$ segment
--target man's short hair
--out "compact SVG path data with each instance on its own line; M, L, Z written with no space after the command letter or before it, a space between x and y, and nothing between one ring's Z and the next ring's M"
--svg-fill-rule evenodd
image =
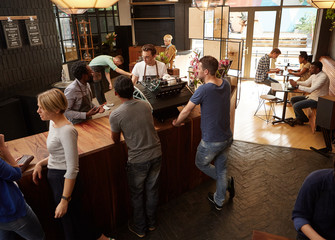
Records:
M150 51L152 56L156 55L156 51L157 53L155 46L152 44L146 44L142 47L142 51Z
M277 54L281 54L281 52L279 48L274 48L270 53L270 54L275 53Z
M134 87L132 80L129 77L122 75L118 77L114 83L115 92L117 92L117 93L120 97L130 99L133 97Z
M317 67L317 69L318 67L320 71L322 71L323 65L320 61L315 61L310 64L313 65Z
M82 61L78 61L76 62L72 65L71 70L73 74L76 79L80 80L82 79L82 75L87 74L88 74L87 70L86 63Z
M122 55L118 55L113 58L115 58L119 59L119 61L123 64L124 63L124 59Z
M218 63L217 59L211 56L205 56L201 58L200 61L202 64L202 66L203 70L207 69L211 75L215 76L216 72L217 72L219 63Z

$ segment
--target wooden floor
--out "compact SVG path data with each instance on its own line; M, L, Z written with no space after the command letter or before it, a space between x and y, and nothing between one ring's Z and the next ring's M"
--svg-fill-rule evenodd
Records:
M241 92L241 98L236 110L235 120L234 139L256 143L304 149L309 149L311 145L316 148L322 148L326 146L321 132L312 133L311 129L308 124L301 126L296 126L292 127L284 123L280 123L273 125L271 122L267 123L254 115L256 109L258 105L258 91L268 92L268 87L263 88L263 85L258 85L251 81L242 81ZM276 115L281 116L283 108L283 103L276 104L275 111L276 109ZM291 106L286 109L286 117L295 117L294 112ZM268 109L269 105L266 106Z

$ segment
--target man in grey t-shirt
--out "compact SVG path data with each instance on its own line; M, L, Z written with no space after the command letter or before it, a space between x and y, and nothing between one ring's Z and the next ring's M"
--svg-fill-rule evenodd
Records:
M155 228L155 216L158 200L158 181L161 165L161 144L157 133L155 129L150 106L145 101L133 99L133 95L134 87L131 79L125 76L119 76L114 84L115 93L120 99L122 103L118 108L111 113L110 118L110 122L112 134L112 138L115 143L120 142L120 134L122 133L128 148L128 155L127 170L128 182L131 194L131 199L134 210L133 220L129 223L128 228L139 237L145 237L145 230L153 231ZM146 191L146 202L144 202L144 191Z

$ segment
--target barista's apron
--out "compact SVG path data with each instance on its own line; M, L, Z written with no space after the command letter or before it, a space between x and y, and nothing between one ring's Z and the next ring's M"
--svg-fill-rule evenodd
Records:
M89 94L88 95L86 91L86 94L84 93L78 82L76 82L82 94L82 101L80 107L78 111L81 112L87 112L91 110L91 106L92 94L89 88L87 89L89 92ZM72 123L75 124L85 121L86 119L74 119L73 118ZM88 117L87 119L91 119L93 117Z
M145 64L145 66L143 78L142 80L145 81L147 77L150 78L153 78L151 79L155 78L159 78L158 69L157 62L155 62L156 70L156 76L154 75L149 75L147 76L146 74L146 70L147 64Z

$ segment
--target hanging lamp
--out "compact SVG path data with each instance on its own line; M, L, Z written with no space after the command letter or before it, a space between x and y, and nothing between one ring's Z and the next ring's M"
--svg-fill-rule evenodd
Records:
M51 0L52 2L56 4L58 8L68 14L81 14L87 11L87 9L92 8L107 8L115 4L118 0Z
M307 0L308 3L312 6L316 8L325 9L334 9L335 7L335 1L333 0L334 1L320 0Z

